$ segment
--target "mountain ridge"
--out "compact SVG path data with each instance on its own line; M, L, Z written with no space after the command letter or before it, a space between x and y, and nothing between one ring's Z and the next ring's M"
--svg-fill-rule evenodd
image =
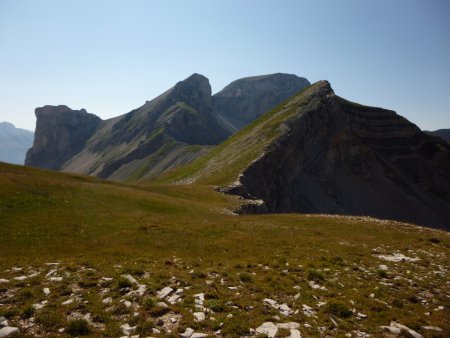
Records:
M221 187L221 191L238 195L253 202L250 212L290 212L362 215L399 220L430 226L449 228L450 220L450 147L444 142L425 134L416 126L394 112L386 109L364 106L347 101L335 95L327 81L320 81L304 90L234 135L203 158L166 176L165 180L183 183L212 184Z
M0 161L15 164L24 164L25 159L27 150L30 148L33 142L34 133L28 130L20 128L16 128L13 123L7 122L0 122Z

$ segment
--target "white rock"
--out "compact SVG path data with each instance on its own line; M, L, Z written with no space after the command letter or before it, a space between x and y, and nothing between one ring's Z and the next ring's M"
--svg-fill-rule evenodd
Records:
M274 308L278 309L279 307L278 303L274 300L272 299L267 298L263 299L263 302L268 305Z
M367 318L368 316L368 315L360 313L359 311L357 314L358 317L363 318Z
M388 267L385 265L380 265L378 266L379 270L386 271L388 271Z
M104 299L101 301L105 304L109 304L113 302L113 299L110 297Z
M208 334L202 333L195 333L190 337L193 338L203 338L208 336Z
M26 276L22 275L24 276L14 277L15 280L22 281L28 278L26 277L28 276Z
M9 324L7 320L5 319L7 318L1 317L0 320L0 326L6 327L10 325Z
M11 327L7 326L9 327L5 327L1 329L0 330L0 338L4 337L8 337L6 336L19 332L19 329L16 327Z
M136 326L131 326L127 323L120 326L120 327L123 333L124 334L128 336L136 329Z
M380 326L381 330L385 331L389 331L391 333L399 335L402 331L406 331L408 334L414 338L423 338L423 336L411 329L406 326L392 321L389 326Z
M50 277L49 280L50 281L58 282L63 280L63 278L61 277Z
M54 270L50 270L46 275L46 277L48 277L52 275L57 272L57 269L52 269Z
M264 334L268 336L270 338L274 338L276 335L278 331L278 329L274 324L273 322L266 322L257 328L256 329L256 333L259 334Z
M43 288L43 292L47 297L50 293L50 289L48 288Z
M123 302L125 306L125 307L130 308L132 304L130 301L125 301Z
M154 328L152 328L152 333L155 334L159 334L162 332L158 329Z
M301 335L300 331L296 329L291 329L290 331L290 335L286 338L302 338Z
M165 303L163 302L158 302L157 301L156 306L166 308L169 306Z
M0 283L8 283L9 281L9 280L1 278L0 279Z
M189 328L186 328L185 332L180 334L181 337L184 338L189 338L194 334L194 330L192 328L188 327Z
M195 321L200 322L204 321L206 317L204 312L194 312L193 314Z
M35 310L39 310L43 308L44 306L43 304L35 303L37 304L33 304L32 306Z
M100 278L104 281L112 281L113 279L114 278L105 277Z
M174 291L171 287L164 287L164 288L157 292L157 297L161 299L163 299L169 295Z
M74 299L69 299L60 304L64 305L68 305L72 303L73 303Z
M180 298L180 296L176 294L173 295L168 298L168 302L172 304L175 304Z
M296 322L289 322L287 323L277 323L276 326L280 329L290 329L288 330L294 329L298 329L300 326L300 324Z
M439 327L435 326L422 326L423 329L428 330L436 331L440 332L444 331Z
M412 258L399 253L394 253L390 255L377 255L378 258L388 261L394 262L398 262L405 261L414 262L420 260L419 258Z
M281 314L285 316L288 316L292 314L293 312L290 308L286 303L284 303L280 305L279 309Z
M300 297L300 293L296 293L298 294L294 295L294 299L296 300Z
M200 294L195 294L193 297L198 299L202 301L204 301L204 293L198 293Z

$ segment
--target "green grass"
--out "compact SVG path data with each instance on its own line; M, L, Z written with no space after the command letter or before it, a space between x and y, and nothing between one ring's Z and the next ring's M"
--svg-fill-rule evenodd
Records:
M0 277L10 281L0 284L0 316L6 316L12 325L19 325L31 312L30 305L47 300L45 308L33 311L37 331L58 334L58 329L65 328L63 336L67 337L71 326L68 316L71 312L89 313L95 325L89 327L88 336L97 337L121 336L119 325L128 322L143 334L161 337L150 332L164 313L180 315L179 330L189 326L200 332L213 333L222 322L221 330L228 337L243 335L279 314L275 309L265 306L262 299L271 298L301 311L280 320L311 324L312 329L301 327L302 336L320 337L317 327L326 327L324 334L341 336L352 330L361 330L376 336L380 325L388 325L392 319L416 329L426 337L432 337L420 327L432 324L448 331L448 276L450 239L448 234L441 231L355 217L332 217L316 215L269 215L235 216L223 211L240 203L235 197L219 194L206 185L175 186L158 183L135 186L102 181L97 179L8 165L0 163ZM166 308L157 307L156 291L169 285L175 288L184 288L181 301ZM121 290L121 276L127 272L147 287L144 296L129 295ZM195 310L193 294L205 293L205 305L213 310L204 323L195 322L192 315ZM394 263L381 260L375 255L399 252L412 257L419 257L420 261ZM62 282L51 282L44 276L53 268L45 263L60 262L57 275L63 277ZM301 310L303 304L313 307L316 317L307 317ZM379 264L387 264L389 278L379 275ZM337 319L339 326L335 332L331 330L330 315ZM39 274L22 281L13 278L22 275L30 275L33 270ZM61 305L65 300L79 296L71 305ZM42 294L42 287L50 287L51 293L47 297ZM325 289L314 289L309 285L312 280ZM366 319L356 319L357 312L369 315ZM133 304L130 309L124 305L125 299ZM111 303L103 303L105 297L111 297ZM104 281L102 277L111 277L113 281ZM431 292L432 298L422 296ZM443 305L444 310L434 310Z

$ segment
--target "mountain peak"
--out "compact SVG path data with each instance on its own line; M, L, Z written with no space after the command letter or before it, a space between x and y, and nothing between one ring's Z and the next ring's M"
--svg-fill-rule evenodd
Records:
M179 101L183 101L190 105L194 108L207 107L211 107L211 96L212 92L210 84L208 78L199 74L195 73L190 76L184 80L177 83L173 89L171 93L171 97L175 98Z

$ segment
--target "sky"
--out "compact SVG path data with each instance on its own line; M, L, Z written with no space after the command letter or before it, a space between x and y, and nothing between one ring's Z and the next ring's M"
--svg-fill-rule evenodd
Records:
M34 130L35 122L34 109L39 106L64 104L74 109L84 108L104 119L123 114L142 105L193 73L200 73L209 78L214 93L238 78L280 72L295 74L313 82L324 79L329 80L336 94L358 103L392 109L423 129L450 128L450 0L344 0L340 1L262 0L146 0L108 1L96 0L0 0L0 121L9 121L22 128Z

